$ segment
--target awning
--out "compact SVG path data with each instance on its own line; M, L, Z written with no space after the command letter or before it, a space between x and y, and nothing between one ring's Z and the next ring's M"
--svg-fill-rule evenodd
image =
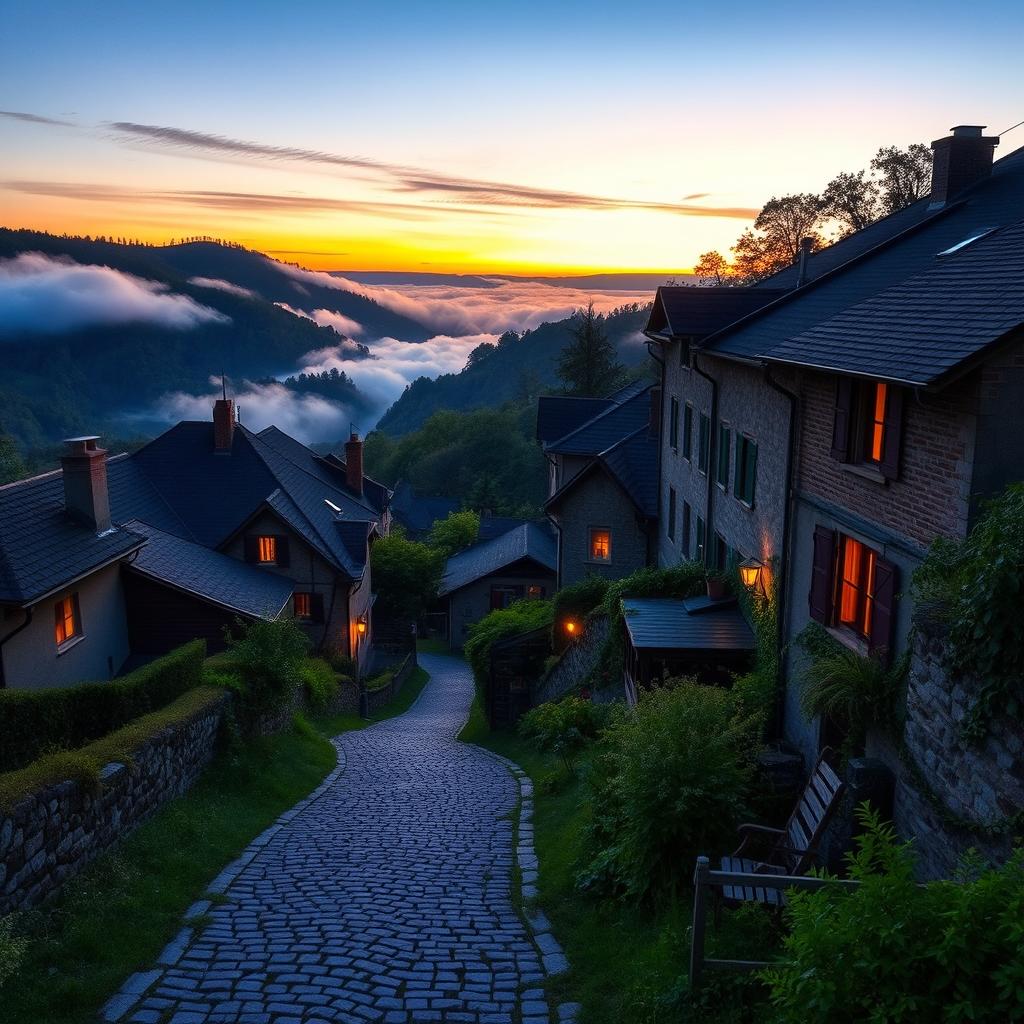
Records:
M756 651L756 639L734 600L715 601L702 597L686 599L656 598L622 598L624 621L633 649L640 650L705 652Z

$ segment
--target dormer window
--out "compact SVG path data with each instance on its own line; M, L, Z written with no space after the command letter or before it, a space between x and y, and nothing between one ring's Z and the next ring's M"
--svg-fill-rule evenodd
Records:
M275 536L260 536L258 539L258 561L262 564L275 564L277 560L277 545Z
M58 649L66 647L73 641L82 636L78 594L74 593L66 596L57 601L55 605L55 641Z
M841 377L837 379L831 454L843 464L865 466L887 480L898 478L902 428L903 390L884 381L855 381L850 378Z
M287 536L282 534L267 534L263 535L247 535L244 540L245 554L245 560L253 564L286 568L290 566L289 547L289 540Z

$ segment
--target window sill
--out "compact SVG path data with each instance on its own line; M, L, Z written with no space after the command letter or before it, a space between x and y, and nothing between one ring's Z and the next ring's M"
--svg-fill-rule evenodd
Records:
M870 652L868 642L853 633L846 628L832 626L825 629L832 638L861 657L868 657Z
M80 634L62 643L57 645L56 653L58 658L68 652L86 639L85 634Z
M885 486L888 482L885 476L878 470L868 465L855 463L841 463L841 468L843 471L880 485Z
M595 565L608 566L612 564L612 559L586 559L584 564Z

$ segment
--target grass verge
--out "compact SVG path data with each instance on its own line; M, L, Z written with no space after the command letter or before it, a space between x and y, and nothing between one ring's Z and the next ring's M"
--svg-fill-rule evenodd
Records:
M689 897L648 910L617 901L597 898L578 892L574 880L585 848L585 833L589 818L584 779L596 748L590 747L579 757L574 775L567 773L556 755L540 752L510 729L490 732L478 698L459 738L498 753L523 767L534 783L534 844L539 861L538 902L549 918L571 964L569 972L550 979L545 989L553 1002L573 1001L582 1003L581 1024L676 1024L694 1022L725 1024L766 1020L760 994L746 979L713 980L702 1004L693 1007L685 996L692 905ZM709 922L708 955L724 949L729 957L757 957L769 924L760 908L750 908L754 913L725 914L720 929Z
M336 764L336 754L327 737L372 724L351 714L307 722L299 717L293 730L221 752L188 794L166 806L158 814L66 886L56 902L15 917L16 934L28 942L19 971L0 989L0 1020L7 1024L87 1024L128 975L151 968L159 952L180 928L184 910L204 894L205 886L279 815L311 792ZM395 701L376 712L374 722L405 712L426 685L427 673L418 668Z

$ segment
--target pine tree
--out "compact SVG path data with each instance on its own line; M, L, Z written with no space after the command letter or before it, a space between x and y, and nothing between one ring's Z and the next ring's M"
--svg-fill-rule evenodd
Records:
M604 316L596 312L592 300L586 308L577 310L570 331L573 340L562 350L557 369L558 376L564 383L569 394L587 397L602 396L615 389L624 375L624 368L618 361L615 349L604 330Z

